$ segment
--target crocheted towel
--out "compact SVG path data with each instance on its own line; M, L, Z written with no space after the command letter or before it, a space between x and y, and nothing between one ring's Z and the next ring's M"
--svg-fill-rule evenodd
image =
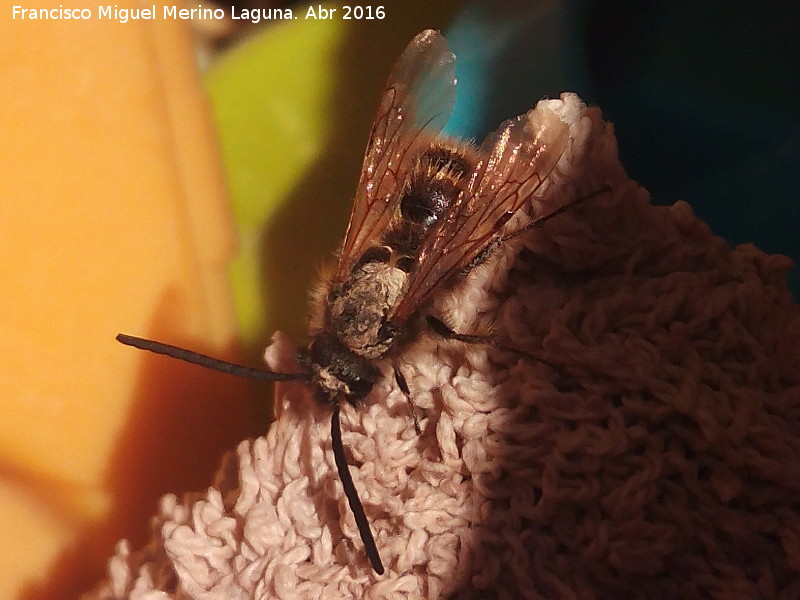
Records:
M784 285L789 259L766 255L748 244L732 249L680 203L670 207L650 206L646 191L627 179L619 163L612 128L571 94L540 103L531 118L551 119L554 127L570 127L570 143L542 203L555 206L608 183L611 187L534 230L469 275L464 286L444 293L430 309L458 331L486 333L526 354L443 340L428 331L402 357L401 368L410 387L423 432L414 432L405 396L397 389L388 364L383 382L361 408L342 407L342 428L349 463L386 568L383 577L372 573L336 472L330 441L330 409L316 404L307 386L293 382L276 386L276 420L263 438L244 442L226 459L213 488L190 499L163 498L150 545L134 553L123 540L110 562L109 578L86 599L445 598L798 598L800 591L800 316ZM276 370L296 369L291 343L277 335L266 360ZM529 210L546 212L534 198Z

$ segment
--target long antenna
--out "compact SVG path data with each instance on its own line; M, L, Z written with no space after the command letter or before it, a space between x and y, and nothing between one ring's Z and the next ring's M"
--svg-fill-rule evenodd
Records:
M269 381L312 381L311 373L280 373L246 367L175 346L152 340L119 333L116 338L120 343L139 349L166 356L236 376ZM333 452L338 473L351 510L354 516L369 561L374 571L381 576L385 571L376 544L346 461L341 433L340 416L340 408L338 404L333 407L331 418L331 433Z
M345 457L341 434L340 415L340 408L338 404L333 407L331 418L331 435L333 451L336 465L350 508L354 516L368 558L374 571L381 576L385 571L377 547L361 502L356 489Z
M147 351L166 356L239 377L261 380L274 381L309 381L313 378L310 373L281 373L247 367L218 359L186 349L156 341L118 333L116 340L123 344Z

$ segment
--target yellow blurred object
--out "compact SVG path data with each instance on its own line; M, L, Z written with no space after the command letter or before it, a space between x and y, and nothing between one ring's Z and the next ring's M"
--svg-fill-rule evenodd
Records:
M118 331L161 339L230 358L236 346L235 324L225 268L236 247L209 108L198 82L188 22L159 19L123 23L101 19L36 21L13 19L8 6L0 22L0 132L0 199L0 273L4 295L0 319L0 404L0 458L4 475L0 487L0 598L32 600L76 596L100 577L118 537L131 537L140 546L146 539L145 525L161 492L201 489L210 482L219 456L246 435L257 434L243 383L123 347L113 340ZM53 6L26 2L25 8Z

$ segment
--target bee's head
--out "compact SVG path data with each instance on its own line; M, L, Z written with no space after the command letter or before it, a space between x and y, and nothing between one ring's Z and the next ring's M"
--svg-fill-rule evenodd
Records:
M367 397L379 378L379 373L370 361L354 353L347 348L332 335L327 333L320 333L314 337L307 350L299 356L300 362L313 373L315 379L328 402L335 403L343 396L350 404L357 405Z

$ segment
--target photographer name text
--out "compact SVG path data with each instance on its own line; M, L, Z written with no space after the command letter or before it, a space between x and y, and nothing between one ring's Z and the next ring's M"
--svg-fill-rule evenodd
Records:
M342 5L335 7L319 5L311 5L302 9L281 9L239 8L233 5L228 10L217 7L207 7L199 4L194 8L184 8L173 5L159 6L155 5L145 8L124 8L117 5L108 5L91 8L72 8L61 5L51 8L29 8L18 5L12 6L12 19L17 20L107 20L125 23L132 21L161 19L166 20L245 20L255 23L272 20L327 20L331 19L354 20L383 20L386 16L384 6L359 5Z

